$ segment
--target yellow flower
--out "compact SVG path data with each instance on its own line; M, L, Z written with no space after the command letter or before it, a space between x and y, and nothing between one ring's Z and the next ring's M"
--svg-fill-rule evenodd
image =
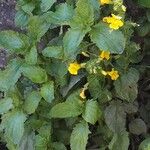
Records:
M80 97L83 99L86 99L85 93L85 89L83 87L80 93Z
M119 76L119 75L118 71L114 70L114 69L113 67L112 71L107 72L107 73L111 78L113 80L117 80Z
M112 2L112 0L100 0L101 5L107 4L111 4Z
M112 15L111 17L105 17L103 18L103 22L104 22L108 23L110 28L116 30L123 26L124 24L122 20L121 22L121 17L117 16L113 14Z
M81 65L76 62L72 63L71 62L68 68L68 72L69 70L70 74L75 75L79 74L78 73L78 71L81 67Z
M109 60L110 58L110 52L108 51L103 51L100 53L100 57L103 61L103 59Z

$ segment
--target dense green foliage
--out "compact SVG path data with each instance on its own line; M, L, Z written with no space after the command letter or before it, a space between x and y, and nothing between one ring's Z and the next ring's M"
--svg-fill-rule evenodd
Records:
M16 8L17 10L15 21L16 25L22 29L21 33L9 30L0 31L0 48L6 49L9 59L8 64L5 69L0 71L0 91L4 94L0 101L0 111L1 117L0 132L1 141L6 143L7 148L11 150L66 150L70 148L72 150L83 150L88 149L88 140L94 139L96 147L102 150L108 149L113 150L128 150L130 142L130 134L140 135L147 132L147 127L144 121L139 118L134 118L134 114L138 112L138 107L136 99L138 95L138 83L140 76L147 68L143 65L139 65L144 55L140 50L140 46L132 40L133 34L135 27L140 36L145 36L149 34L150 28L150 11L147 9L147 16L136 23L132 22L130 18L126 14L124 9L122 9L123 4L123 0L114 0L112 5L101 5L100 0L68 0L61 2L54 0L18 0ZM115 14L120 16L124 25L117 30L111 29L107 23L103 21L103 18L111 14ZM75 62L82 65L77 75L72 75L68 71L69 65ZM140 144L139 150L150 150L150 141L148 134L146 139ZM137 3L142 6L150 7L149 0L138 0ZM101 51L110 52L110 58L106 59L100 57ZM144 40L144 51L146 52L150 40L148 35ZM118 72L114 80L111 73L112 67ZM127 127L128 115L132 116L132 120ZM105 70L108 75L103 75ZM137 24L143 24L140 28Z

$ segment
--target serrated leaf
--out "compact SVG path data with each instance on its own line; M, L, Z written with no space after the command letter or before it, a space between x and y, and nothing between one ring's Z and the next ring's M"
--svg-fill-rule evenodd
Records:
M114 134L113 138L110 143L109 146L109 150L128 150L129 145L129 141L128 132L125 131L119 134Z
M44 15L42 16L32 16L29 18L28 27L28 35L32 41L38 41L36 42L40 41L41 37L46 33L50 26L50 24L46 22L46 19Z
M13 100L12 99L8 97L8 98L1 99L0 102L0 114L6 113L7 112L11 109L13 108Z
M7 91L14 86L20 77L21 75L21 64L22 66L21 62L18 62L20 61L15 59L11 62L10 63L4 71L0 71L0 87L1 91Z
M38 150L47 150L48 141L43 137L39 135L36 135L35 142L35 149Z
M64 144L59 142L55 142L51 144L53 145L52 146L54 150L67 150Z
M45 70L38 66L34 66L24 65L22 68L23 75L28 78L35 83L42 83L47 81L47 75Z
M74 59L79 52L79 51L78 47L81 42L82 41L84 37L87 32L87 31L80 29L69 29L69 30L65 35L63 39L63 43L64 51L65 58L67 58Z
M139 135L143 133L146 133L147 129L147 127L145 123L142 119L136 119L132 120L129 124L129 131L134 134Z
M44 12L48 11L51 7L56 1L57 0L41 0L41 5L40 3L41 11Z
M41 99L41 97L39 93L40 92L34 91L30 93L25 100L24 106L24 110L29 114L30 114L34 113L37 108L39 103Z
M0 34L0 47L6 49L8 49L6 50L10 53L19 52L23 50L25 51L25 47L26 49L25 44L26 44L23 39L24 38L22 37L27 38L25 35L21 34L20 34L17 32L16 32L9 30L4 30L6 31L1 31Z
M82 27L87 29L88 28L93 24L94 18L94 10L90 0L78 0L78 2L76 4L76 10L75 8L76 13L72 22L71 23L71 27L73 28Z
M51 22L55 24L68 25L70 20L71 20L74 14L74 10L72 6L71 6L66 3L61 3L63 4L59 4L56 8L56 10L53 14L52 13L48 19L50 19L50 23Z
M29 131L25 131L20 143L18 147L18 150L35 150L35 146L34 148L35 144L35 133L33 132L29 133Z
M33 46L30 51L26 54L25 59L27 64L34 65L37 63L37 59L38 55L37 50L35 46Z
M138 93L137 83L139 79L139 74L137 70L133 68L131 68L131 70L130 68L126 74L121 75L120 79L118 79L118 80L114 82L116 93L118 97L124 100L133 102L136 98ZM125 91L127 92L124 92Z
M78 123L73 130L72 134L71 135L70 142L71 146L71 150L85 150L86 148L86 146L88 138L89 133L90 133L88 125L86 122L82 121L83 122Z
M15 144L19 144L24 132L24 123L26 120L26 115L21 111L14 110L14 111L8 113L4 115L3 114L2 121L2 126L3 126L5 131L5 135Z
M27 14L22 10L18 10L16 13L15 18L15 25L19 27L24 28L27 26L29 18L29 15Z
M85 120L85 121L94 125L99 118L100 118L101 114L100 108L99 107L97 101L90 100L88 101L87 101L85 105L85 109L82 115L82 116Z
M48 46L50 47L46 47L42 52L43 56L53 58L61 59L63 56L63 50L62 46Z
M125 114L123 107L121 103L116 101L117 102L114 102L107 107L106 108L104 113L105 121L110 130L111 130L115 133L119 133L123 131L125 131L126 116L126 112Z
M143 141L142 141L139 147L139 150L149 150L150 148L150 138L147 138Z
M113 30L113 31L103 23L98 23L100 24L95 25L91 31L90 34L91 40L96 44L99 49L104 50L110 51L112 53L120 54L124 51L125 45L125 38L121 31L115 30L117 31Z
M53 107L50 112L50 116L53 118L60 118L75 117L79 115L83 112L83 104L80 99L78 91L77 93L74 93L69 96L65 102L61 103L59 103L54 106Z
M49 82L44 84L41 88L41 89L40 93L43 98L49 103L51 103L54 98L54 82L52 81Z

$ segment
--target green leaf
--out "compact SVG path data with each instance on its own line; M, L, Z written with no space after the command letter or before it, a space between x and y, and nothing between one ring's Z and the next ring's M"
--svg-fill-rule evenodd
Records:
M40 92L34 91L30 93L27 97L24 104L24 110L29 114L30 114L34 113L37 108L39 103L41 99L41 97L39 93Z
M4 31L0 31L0 47L3 48L8 49L6 50L10 53L12 53L17 52L15 53L22 51L20 50L25 50L25 43L22 37L27 38L25 35L21 34L20 34L17 32L15 32L10 30L6 30Z
M40 41L41 37L47 32L50 26L50 24L46 22L46 19L44 15L42 16L33 16L29 18L28 29L28 35L34 43L34 41L38 41L36 42Z
M106 108L104 113L105 121L110 130L111 130L115 133L119 133L123 131L125 131L126 116L126 112L125 114L122 104L119 102L115 101L107 107Z
M35 149L34 145L35 147L35 133L33 132L25 131L20 143L18 147L19 147L18 150L34 150Z
M79 51L78 47L81 42L82 41L84 37L87 32L88 31L85 31L81 29L69 29L69 30L65 35L63 39L64 47L64 54L66 59L74 59L79 52Z
M44 84L41 88L41 89L40 93L43 98L49 103L51 103L54 98L54 82L52 81L49 82Z
M142 119L136 119L132 120L129 124L129 131L134 134L139 135L143 133L146 133L147 129L147 127L145 123Z
M6 70L2 71L0 71L0 87L1 91L7 91L14 86L15 86L16 82L17 82L21 75L21 62L20 64L19 60L14 59L7 67Z
M150 138L148 138L143 141L142 142L139 147L139 150L149 150L150 148Z
M85 109L82 115L82 116L85 120L85 121L90 123L94 125L99 118L100 118L101 114L100 108L99 107L97 101L90 100L86 102Z
M31 80L32 82L37 83L42 83L47 81L47 75L45 70L38 66L32 66L24 65L22 68L23 75Z
M27 64L34 65L37 63L37 58L38 56L36 46L33 46L30 51L26 54L25 59Z
M79 115L83 112L83 104L80 99L78 91L77 93L74 93L69 96L65 102L56 104L51 110L50 112L50 116L53 118L64 118L71 117L75 117Z
M103 23L98 23L100 24L95 25L91 31L90 34L91 40L96 44L99 49L104 50L110 51L112 53L120 54L124 51L125 45L125 38L121 31L115 30L112 31L112 30Z
M41 0L41 5L40 5L42 13L43 12L44 12L48 11L51 7L56 1L57 0Z
M72 22L71 23L71 27L74 28L81 27L85 29L86 30L93 24L94 20L94 10L92 5L91 4L91 0L78 0L77 4L76 5L76 10L75 8L76 13Z
M142 6L149 8L150 8L150 1L148 0L138 0L138 3Z
M21 7L24 12L30 15L31 15L33 10L34 10L35 6L36 5L32 2L30 2L25 4Z
M118 80L114 82L116 93L118 97L124 100L128 101L132 101L132 102L136 99L138 92L137 83L139 79L139 73L136 69L130 68L132 69L129 69L127 73L122 75L121 76ZM127 92L124 92L125 91Z
M85 150L86 148L86 146L88 138L88 134L90 133L88 125L86 122L82 121L83 122L78 123L73 130L72 134L71 135L70 142L71 146L71 150Z
M29 15L24 12L25 11L19 10L16 12L15 19L15 25L19 27L24 28L27 26L29 18Z
M109 146L109 150L128 150L129 145L129 141L128 132L125 131L119 134L114 134L113 138L110 143Z
M63 4L59 4L56 8L56 10L53 14L52 13L48 19L50 19L50 23L51 22L55 24L68 25L70 20L72 19L74 14L74 10L72 6L71 6L66 3L61 3Z
M64 144L59 142L55 142L51 144L53 145L52 146L54 150L67 150Z
M50 47L46 47L42 52L43 56L53 58L61 59L63 56L63 50L62 46L48 46Z
M43 137L39 135L36 135L35 142L35 149L38 150L47 150L48 141Z
M12 99L8 97L8 98L1 99L0 102L0 114L6 113L7 112L11 109L13 108L13 100Z
M4 127L5 131L5 135L15 144L19 144L24 132L24 123L26 120L26 116L23 112L18 110L19 111L15 110L17 111L13 111L8 113L4 115L3 114L2 121L2 126Z

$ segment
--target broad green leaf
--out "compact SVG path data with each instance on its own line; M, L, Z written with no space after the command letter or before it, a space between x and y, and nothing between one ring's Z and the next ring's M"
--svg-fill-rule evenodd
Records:
M35 7L35 4L32 2L30 2L25 4L21 7L24 12L30 15L31 15L31 14Z
M24 65L22 68L23 75L28 78L33 82L38 83L42 83L47 81L47 75L45 70L38 66L34 66Z
M138 0L138 3L143 6L149 8L150 8L150 1L148 0Z
M61 59L63 56L63 50L62 46L48 46L50 47L46 47L42 52L43 56L53 58Z
M51 144L53 145L52 146L54 150L67 150L64 144L59 142L55 142Z
M128 150L129 145L129 141L128 132L125 131L117 134L115 133L112 140L111 141L109 145L109 150Z
M23 112L18 110L14 110L14 111L8 113L4 115L3 114L2 121L2 126L4 127L5 131L5 135L15 144L19 144L24 132L24 123L26 120L26 116Z
M56 7L56 11L52 14L50 15L48 19L50 19L50 23L51 22L55 24L58 24L65 25L69 24L69 22L72 18L74 14L74 10L72 6L71 6L66 3L63 3L61 4Z
M12 53L16 52L16 53L21 51L25 51L26 47L24 46L26 46L23 38L27 38L25 35L21 34L20 34L17 32L15 32L10 30L6 30L4 31L0 31L0 47L3 48L8 49L6 50L10 53Z
M33 16L29 18L28 27L28 35L31 39L33 41L38 41L36 42L40 41L41 37L45 34L50 26L50 24L46 22L45 18L46 19L44 15L42 16Z
M35 133L34 132L30 132L25 130L24 134L18 147L18 150L35 150Z
M150 138L147 138L143 141L142 142L139 147L139 150L149 150L150 148Z
M0 102L0 114L6 113L7 112L11 109L13 108L13 100L12 99L8 97L8 98L1 99Z
M40 93L43 98L49 103L51 103L54 98L54 83L55 82L51 81L49 82L48 82L44 84L43 85L41 88L41 89Z
M76 11L73 21L71 23L71 27L73 28L82 27L86 30L93 24L94 18L94 10L92 5L91 4L91 0L78 0L78 2L77 2L75 11Z
M10 62L10 63L4 71L0 71L0 87L1 91L7 91L11 88L15 86L16 82L17 82L21 75L21 62L20 64L19 60L14 59L14 60Z
M134 134L139 135L143 133L146 133L147 129L147 127L145 123L142 119L136 119L132 120L129 124L129 131Z
M35 142L35 149L38 150L47 150L48 142L45 138L39 135L36 135Z
M51 7L56 1L57 0L41 0L41 5L40 5L42 12L44 12L48 11Z
M104 113L105 121L110 130L111 130L115 133L121 133L119 132L125 131L126 116L126 112L125 114L123 107L121 103L116 101L115 103L115 101L107 107L106 108Z
M24 28L27 26L29 18L29 15L27 14L22 10L18 10L16 13L15 18L15 25L19 27Z
M27 64L34 65L37 63L37 59L38 55L37 50L35 46L33 46L30 51L26 54L25 59Z
M79 52L79 51L78 47L81 42L82 41L84 37L87 32L87 31L80 29L69 29L69 30L65 35L63 40L64 46L64 54L66 59L74 59Z
M37 108L39 103L41 99L41 97L39 93L40 92L34 91L30 93L25 100L24 105L24 110L29 114L30 114L34 113Z
M82 115L82 116L85 120L85 121L90 123L94 125L99 118L100 118L101 114L100 108L99 107L97 101L96 101L91 100L87 101L85 105L85 109Z
M72 132L70 140L71 148L71 150L85 150L86 148L86 146L88 138L89 133L90 133L88 125L86 122L83 121L77 124L76 125Z
M50 112L50 116L53 118L62 118L75 117L79 115L83 112L83 104L80 99L79 94L80 93L76 92L72 94L67 98L67 100L65 102L61 103L59 103L54 106L53 107Z
M103 23L98 23L100 24L95 25L91 31L90 32L90 36L92 41L96 44L99 49L104 50L110 51L112 53L120 54L124 51L125 45L125 40L124 36L121 31L116 30L112 30Z
M127 73L122 75L121 76L118 80L114 82L116 93L118 97L124 100L128 101L132 101L132 102L136 99L138 92L137 83L139 79L139 74L137 70L132 68L130 69L129 69ZM125 91L127 92L124 92Z

